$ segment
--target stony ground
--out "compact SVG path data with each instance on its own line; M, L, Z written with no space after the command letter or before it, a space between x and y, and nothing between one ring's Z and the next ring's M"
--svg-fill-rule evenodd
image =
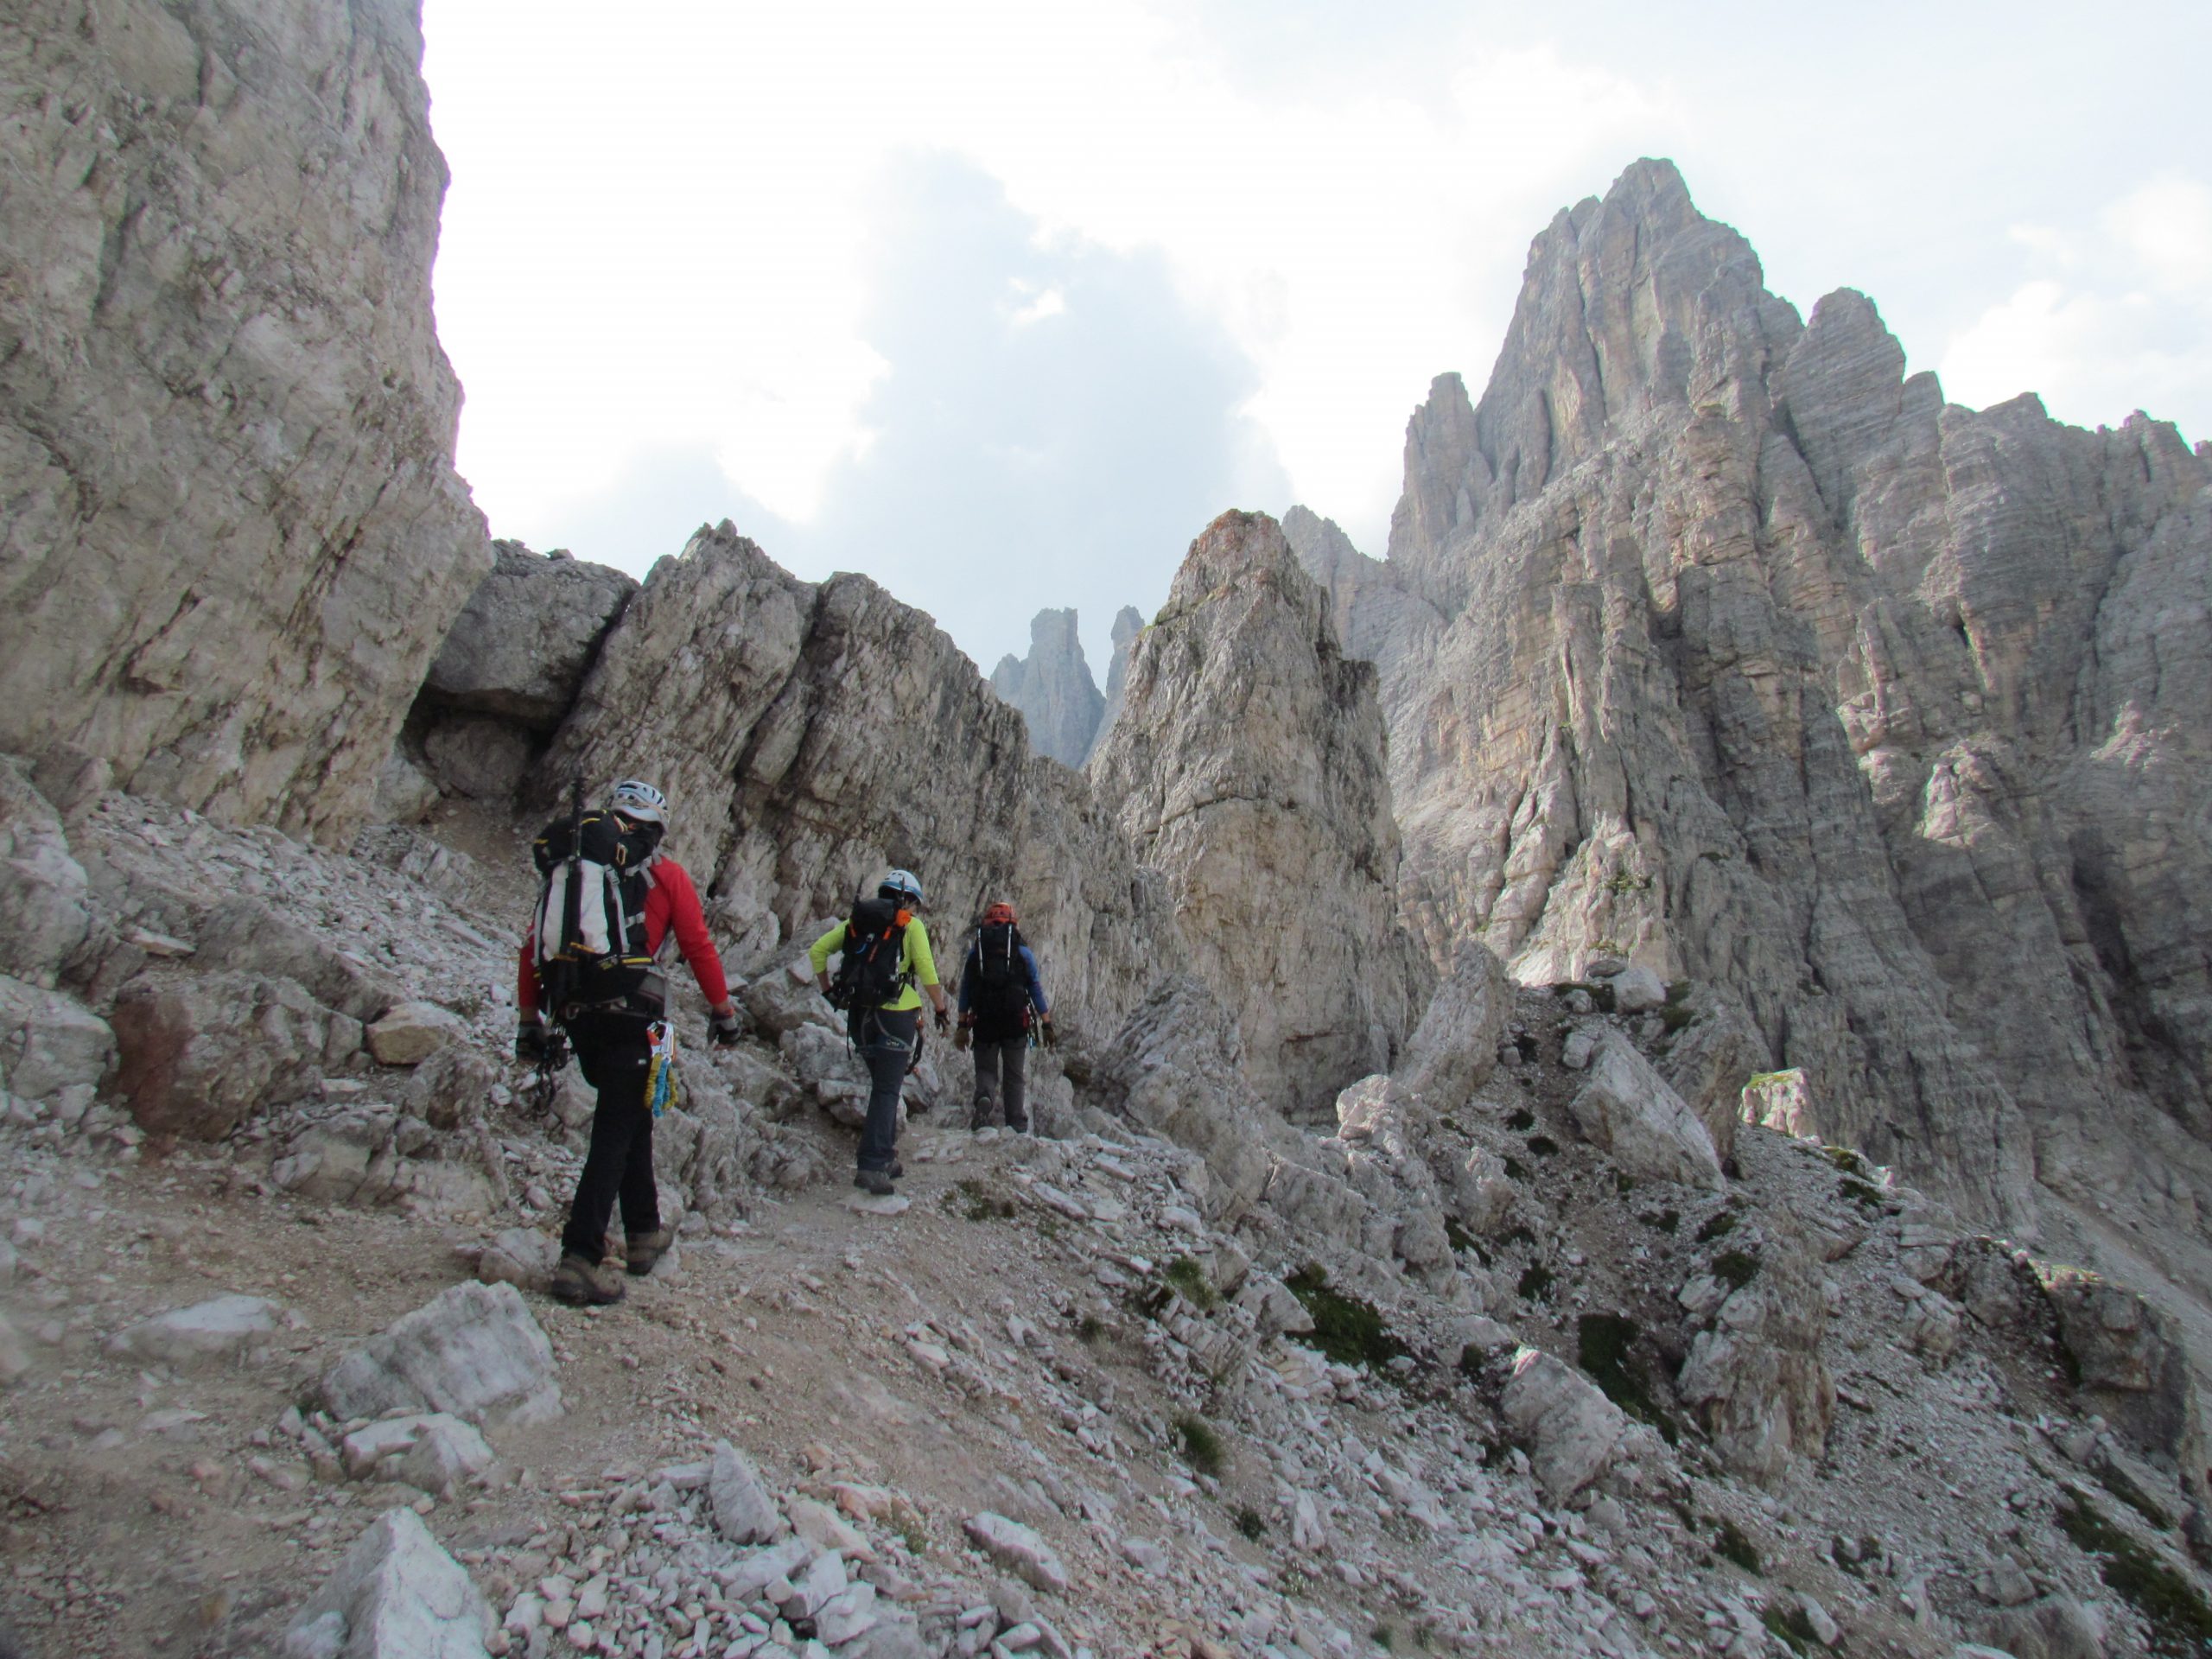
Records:
M1230 1225L1210 1220L1204 1168L1191 1154L1064 1103L1055 1139L969 1134L946 1105L912 1124L897 1213L853 1207L849 1135L794 1087L786 1050L762 1039L714 1061L770 1180L738 1179L686 1218L678 1248L616 1308L579 1313L532 1294L567 1410L550 1423L488 1428L495 1462L442 1494L334 1467L320 1382L338 1357L473 1273L484 1247L511 1229L555 1225L575 1165L575 1128L532 1111L524 1076L493 1056L507 1029L498 879L429 843L397 842L341 859L112 798L73 837L133 925L189 932L189 906L248 890L463 1014L464 1041L487 1059L478 1137L504 1167L479 1210L444 1209L403 1183L374 1202L333 1203L279 1185L285 1134L255 1126L215 1146L143 1137L111 1107L13 1102L0 1131L9 1204L3 1299L19 1350L0 1425L0 1611L35 1656L264 1655L378 1511L412 1508L488 1599L495 1654L1089 1651L1095 1654L1451 1652L1949 1654L1960 1641L2002 1637L2016 1655L2202 1651L2202 1577L2183 1538L2187 1497L2091 1417L2044 1313L1974 1265L2011 1257L1847 1157L1746 1127L1725 1193L1634 1179L1574 1135L1561 1042L1574 1028L1634 1030L1541 992L1515 1005L1517 1049L1464 1108L1421 1128L1433 1165L1502 1164L1512 1202L1440 1266L1416 1273L1258 1205ZM1736 1306L1716 1280L1745 1268L1818 1300L1808 1341L1837 1402L1826 1438L1754 1480L1737 1440L1674 1392L1686 1355ZM798 1543L788 1573L850 1574L887 1613L875 1628L817 1649L750 1573L775 1548L728 1540L699 1473L721 1440L751 1459ZM1639 1417L1576 1491L1547 1489L1547 1437L1512 1421L1510 1384L1522 1344L1588 1366ZM288 1317L213 1363L150 1360L110 1345L146 1316L239 1293L270 1299ZM404 1072L361 1058L283 1118L404 1090ZM976 1541L983 1516L1032 1528L1058 1573ZM1589 1314L1628 1320L1611 1368L1586 1347ZM1352 1324L1298 1330L1330 1306Z

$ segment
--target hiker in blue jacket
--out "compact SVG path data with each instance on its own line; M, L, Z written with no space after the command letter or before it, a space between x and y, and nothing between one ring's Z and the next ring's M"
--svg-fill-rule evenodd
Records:
M1033 1026L1039 1040L1049 1049L1056 1042L1051 1013L1033 952L1021 938L1013 906L999 900L987 906L975 940L969 945L959 978L957 1048L975 1050L976 1081L970 1128L984 1128L1002 1101L1005 1127L1020 1134L1029 1128L1025 1095L1025 1067Z

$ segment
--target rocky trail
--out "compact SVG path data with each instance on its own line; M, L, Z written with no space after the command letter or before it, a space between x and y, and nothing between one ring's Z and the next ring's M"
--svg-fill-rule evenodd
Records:
M356 1021L321 1002L311 1088L210 1135L221 1093L170 1067L175 1130L149 1134L79 1082L11 1096L7 1115L6 1618L35 1655L973 1653L1777 1652L1942 1654L1976 1637L2017 1655L2194 1651L2205 1630L2193 1507L2121 1374L2160 1364L2157 1319L2130 1296L2086 1313L2066 1278L1965 1229L1854 1157L1752 1124L1684 1165L1686 1103L1658 1075L1698 1060L1694 990L1633 1014L1643 988L1627 971L1557 994L1461 975L1453 1039L1344 1094L1336 1135L1279 1142L1256 1203L1227 1202L1234 1168L1148 1133L1099 1081L1128 1071L1109 1042L1043 1069L1038 1138L965 1129L950 1056L916 1082L899 1201L857 1199L831 1016L772 954L743 994L756 1033L734 1053L689 1060L690 1099L656 1137L680 1243L617 1307L579 1312L538 1294L581 1141L499 1053L511 1024L497 875L423 835L376 834L344 856L112 793L60 816L16 773L16 812L86 873L42 890L85 912L60 976L95 994L129 952L118 1017L149 982L181 1004L240 974L236 907L261 906L251 950L341 1000L365 981L410 1014ZM93 1014L73 993L11 991L10 1090L47 1084ZM289 1074L298 1020L199 1030L262 1080ZM437 1630L447 1646L357 1645L385 1626ZM437 1041L385 1065L371 1046L404 1027ZM762 1495L746 1512L729 1471L756 1471ZM361 1382L379 1351L407 1382Z

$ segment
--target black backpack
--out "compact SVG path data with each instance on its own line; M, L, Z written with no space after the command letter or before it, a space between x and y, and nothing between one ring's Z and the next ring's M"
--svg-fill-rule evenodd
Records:
M910 977L900 968L906 930L913 917L892 900L880 897L858 900L848 922L840 968L829 996L832 1006L840 1009L877 1007L895 999Z
M533 844L533 860L543 879L535 918L537 968L544 1004L558 1017L569 1007L619 1001L638 992L652 967L644 912L652 884L645 869L658 836L606 810L575 813L550 823Z
M996 1029L1026 1027L1030 1007L1027 969L1020 953L1026 944L1015 924L1001 922L983 925L979 930L974 951L978 984L972 1003L979 1021Z

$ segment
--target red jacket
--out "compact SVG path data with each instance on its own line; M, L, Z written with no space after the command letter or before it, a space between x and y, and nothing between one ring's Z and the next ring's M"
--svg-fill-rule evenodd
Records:
M657 957L671 925L680 950L711 1007L720 1007L729 999L724 971L707 928L701 904L690 876L675 860L664 855L655 858L646 868L651 882L645 912L648 950ZM539 983L535 964L536 940L534 924L522 944L517 992L518 1007L526 1016L538 1007Z

